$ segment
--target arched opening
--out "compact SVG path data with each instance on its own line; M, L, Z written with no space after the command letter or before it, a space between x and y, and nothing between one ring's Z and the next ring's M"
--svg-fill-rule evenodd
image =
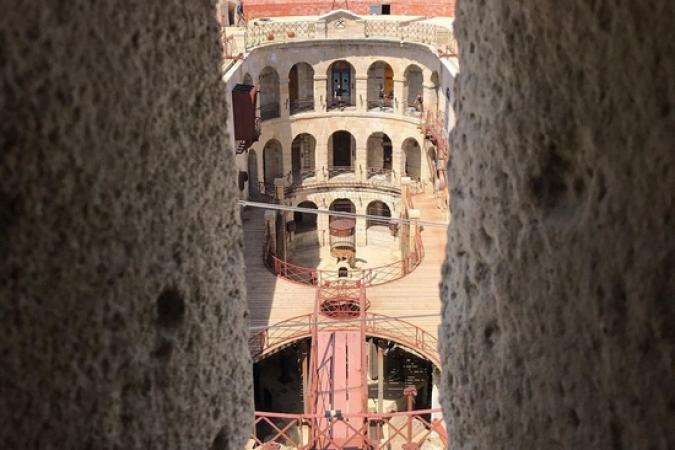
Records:
M294 212L294 220L296 228L296 234L297 234L309 231L315 231L317 228L317 214L298 212ZM299 208L318 209L317 205L310 201L304 201L297 205Z
M356 142L354 137L348 131L337 131L330 136L328 144L328 165L329 177L337 176L341 174L354 173L353 161L355 158Z
M421 68L416 65L409 65L405 72L405 94L404 92L406 102L404 114L413 116L420 117L424 109L423 102L423 73Z
M280 94L279 77L275 69L268 66L263 69L259 76L260 96L260 115L262 120L266 120L280 117L280 102L279 104Z
M298 63L293 66L289 73L289 99L290 105L289 109L291 115L303 112L314 110L314 71L311 65L304 63Z
M311 134L304 133L295 137L292 143L292 175L294 184L299 184L304 180L315 176L315 156L316 140Z
M404 141L402 148L403 150L403 175L409 177L416 181L421 181L421 150L419 144L415 138L409 138Z
M258 168L257 155L254 149L250 149L248 153L247 162L249 176L248 187L249 197L255 197L259 192Z
M281 143L275 139L270 139L265 145L263 152L263 167L266 192L271 189L273 193L275 178L283 178L283 153Z
M333 201L329 207L330 212L331 211L345 212L352 213L356 213L356 209L354 204L351 200L342 198L341 199L337 199ZM329 223L331 223L335 220L341 218L336 216L331 215L329 219Z
M392 143L390 139L385 133L378 132L373 134L368 138L367 145L367 164L368 178L380 175L389 176L392 170Z
M377 61L370 66L368 70L367 91L367 106L369 111L374 111L393 112L394 77L393 70L390 65L382 61Z
M327 74L328 78L327 89L327 109L343 109L347 107L355 106L355 100L356 96L354 78L355 80L355 70L351 64L343 60L339 60L330 65Z
M248 73L246 73L243 78L243 84L251 86L252 84L253 86L253 80L250 74Z
M372 218L368 217L366 227L369 228L373 226L382 226L388 229L389 221L391 217L391 212L388 206L384 202L380 201L373 201L367 205L367 216L378 216L384 218L382 219Z

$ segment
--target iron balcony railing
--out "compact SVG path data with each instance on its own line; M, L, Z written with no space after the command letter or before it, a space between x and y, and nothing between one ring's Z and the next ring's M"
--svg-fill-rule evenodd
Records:
M314 97L308 97L306 98L294 99L290 101L290 115L306 112L314 111Z
M339 175L350 174L354 175L355 174L355 170L354 166L349 165L351 166L328 166L327 171L328 169L328 177L331 178Z
M351 95L342 95L340 99L336 98L332 98L328 100L327 105L327 110L335 110L339 109L342 110L346 108L353 107L355 106L355 97Z
M378 112L376 111L394 113L394 102L393 98L389 97L383 98L367 98L367 107L369 111Z
M280 105L278 101L275 102L271 102L260 106L260 117L262 121L281 117L280 116Z

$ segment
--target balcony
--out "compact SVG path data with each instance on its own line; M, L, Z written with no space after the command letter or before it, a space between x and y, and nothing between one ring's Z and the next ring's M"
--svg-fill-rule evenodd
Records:
M289 108L291 116L292 115L305 112L309 112L314 111L314 97L309 97L307 98L303 98L290 100Z

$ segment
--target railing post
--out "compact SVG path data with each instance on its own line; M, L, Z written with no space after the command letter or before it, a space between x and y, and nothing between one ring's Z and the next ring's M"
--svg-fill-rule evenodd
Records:
M402 446L404 450L418 450L420 446L413 442L413 415L408 413L407 418L407 435L406 439L408 441ZM406 398L407 410L409 413L413 411L414 405L414 399L417 394L416 388L414 386L410 386L405 388L403 393Z

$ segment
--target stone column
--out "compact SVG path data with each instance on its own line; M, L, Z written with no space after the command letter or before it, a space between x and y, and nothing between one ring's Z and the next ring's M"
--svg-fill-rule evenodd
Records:
M364 143L358 143L356 150L356 157L354 163L354 168L355 176L358 180L363 181L367 181L367 145Z
M427 111L431 111L436 115L437 109L436 88L432 83L426 84L426 82L423 86L423 114L426 114Z
M361 217L356 219L355 232L355 241L357 247L362 247L367 245L367 231L366 227L367 223L365 218ZM365 206L357 207L356 213L360 214L365 214ZM358 199L356 202L358 203Z
M356 96L355 100L356 110L363 112L367 111L367 77L359 76L355 76L355 87Z
M411 221L409 229L409 247L412 253L415 248L415 244L419 231L419 226L418 221L421 217L421 213L419 209L408 209L408 217Z
M403 151L402 147L401 142L392 142L392 172L393 176L392 181L394 183L404 175L402 165Z
M394 108L395 112L402 114L405 112L405 105L407 101L405 98L405 78L394 78Z
M315 112L325 112L326 110L327 101L326 97L327 93L327 75L314 75L314 108Z
M404 223L400 223L399 228L401 258L404 262L404 274L408 271L407 261L410 251L410 225L406 222ZM406 199L410 190L411 180L409 177L401 177L401 217L407 219L408 217L408 213L406 203Z
M264 212L265 234L265 238L266 242L264 242L265 249L265 253L269 252L276 257L277 253L276 226L277 212L273 210L268 210ZM267 257L265 254L265 258Z
M280 113L280 118L283 120L288 120L290 112L289 95L289 79L280 79L279 84L279 91Z
M277 254L279 258L285 261L287 260L288 252L288 234L286 229L287 223L287 212L279 212L278 218L281 222L279 227L280 231L279 240L277 244ZM284 204L285 194L284 190L286 183L286 178L276 178L274 181L275 191L276 197L280 204Z
M328 177L327 167L328 165L328 139L324 135L320 134L316 136L315 159L315 165L316 181L325 181Z

